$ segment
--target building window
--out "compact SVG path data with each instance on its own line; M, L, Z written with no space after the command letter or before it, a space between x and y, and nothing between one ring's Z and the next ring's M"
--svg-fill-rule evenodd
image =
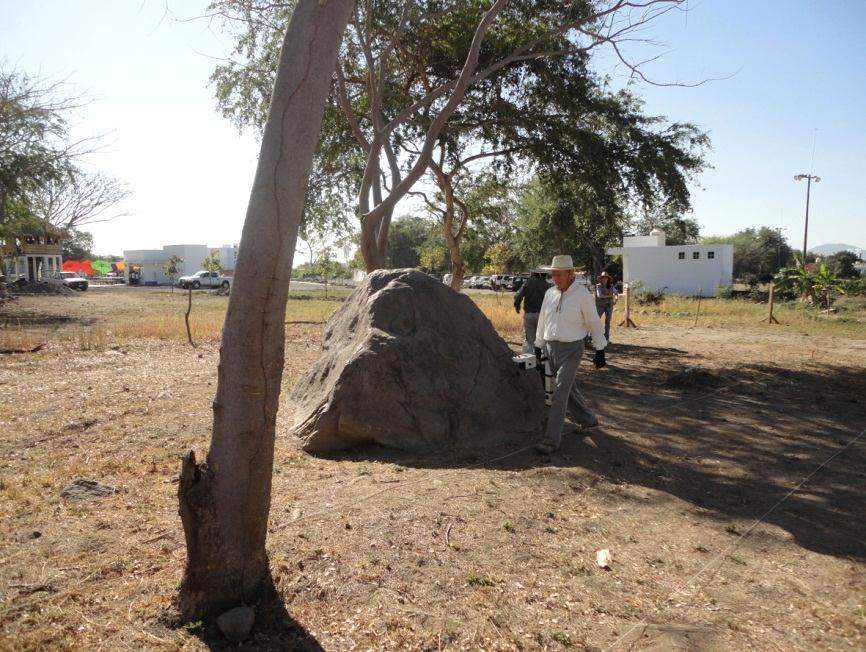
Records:
M685 252L679 252L678 255L678 259L680 260L684 260L685 258Z
M711 251L707 252L707 258L710 259L714 259L714 251Z
M698 259L700 258L700 252L696 251L692 254L693 259L697 260Z

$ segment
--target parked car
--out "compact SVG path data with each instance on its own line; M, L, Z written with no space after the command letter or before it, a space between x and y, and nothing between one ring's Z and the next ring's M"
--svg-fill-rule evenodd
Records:
M521 287L525 284L528 279L528 276L522 275L516 275L511 277L511 281L506 285L506 289L514 292L519 291Z
M187 288L198 289L202 287L220 288L229 289L231 281L230 278L222 275L218 272L210 272L202 270L188 276L183 276L178 279L178 285L183 288Z
M506 275L498 274L490 276L490 285L493 290L499 290L503 288L509 277Z
M478 289L492 289L491 277L487 276L478 276L474 287Z
M88 291L89 283L87 278L81 277L73 272L66 272L62 271L47 280L48 282L56 284L61 284L68 288L83 291Z
M477 277L477 276L474 275L469 277L464 278L463 282L463 286L467 288L474 288L474 284Z

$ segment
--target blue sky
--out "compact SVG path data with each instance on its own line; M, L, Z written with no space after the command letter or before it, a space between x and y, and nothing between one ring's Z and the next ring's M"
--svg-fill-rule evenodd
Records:
M694 215L707 235L729 233L750 226L784 227L793 246L801 247L805 188L792 175L813 169L823 180L813 189L809 245L840 241L866 248L866 2L860 0L690 0L688 12L672 12L651 27L645 35L665 44L652 52L665 55L645 69L651 78L668 83L727 77L695 88L635 86L650 112L697 124L712 136L711 168L701 175L693 189ZM97 252L105 253L177 242L232 243L238 240L257 152L253 137L240 135L216 113L207 80L217 57L225 54L231 42L205 21L179 22L164 14L163 0L29 0L0 0L0 55L8 64L47 75L66 78L95 99L76 119L76 134L107 133L107 150L90 158L89 164L126 180L135 193L127 206L131 216L93 227ZM195 0L167 0L173 16L185 18L201 14L206 2ZM598 69L624 84L627 72L608 57L598 61Z
M664 58L646 67L648 76L662 82L687 82L727 77L695 88L637 86L650 111L697 124L709 133L714 147L708 158L714 169L705 171L693 192L694 214L706 233L721 234L756 225L781 226L795 247L802 247L805 182L795 182L792 175L811 171L814 139L814 172L823 179L812 191L809 246L830 242L846 242L866 248L866 198L863 175L866 170L866 2L834 0L739 1L729 0L690 1L688 12L671 12L652 29L651 37L666 43ZM609 65L607 71L622 76L625 72Z

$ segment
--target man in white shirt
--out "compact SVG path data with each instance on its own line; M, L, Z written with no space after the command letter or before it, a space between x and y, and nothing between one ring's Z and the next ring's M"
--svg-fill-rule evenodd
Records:
M575 378L583 355L585 338L591 333L593 346L598 351L603 350L607 344L604 334L604 327L598 315L593 297L585 287L575 281L574 266L570 255L556 255L550 267L554 284L545 294L539 314L535 347L544 348L552 365L555 383L545 436L536 447L541 453L551 453L559 447L567 410L576 422L585 427L592 427L598 424L597 417L587 404L576 384Z

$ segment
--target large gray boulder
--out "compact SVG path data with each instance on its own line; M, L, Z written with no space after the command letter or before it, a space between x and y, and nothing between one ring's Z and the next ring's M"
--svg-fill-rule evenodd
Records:
M511 360L512 352L474 302L424 273L410 269L371 272L329 321L325 330L322 355L290 394L296 405L294 432L302 441L303 449L312 452L332 451L372 443L410 451L446 450L511 443L538 434L545 413L542 387L536 371L520 371Z

